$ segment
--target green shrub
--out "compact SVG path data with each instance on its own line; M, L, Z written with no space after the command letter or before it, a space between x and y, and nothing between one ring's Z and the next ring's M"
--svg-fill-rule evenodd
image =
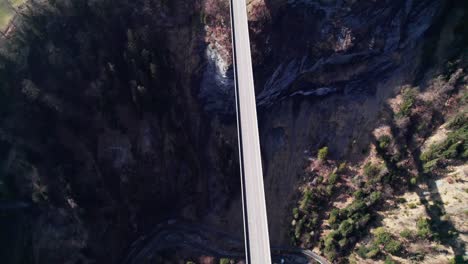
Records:
M444 151L442 153L442 157L446 158L447 159L455 159L463 149L463 143L462 141L458 141L453 144L448 146L448 148Z
M301 230L302 232L301 228L298 228L300 227L296 225L296 227L294 231L294 237L293 237L295 241L299 241L301 237Z
M400 253L402 249L402 245L401 242L397 241L398 240L391 239L389 242L384 245L384 249L391 254L395 255Z
M354 192L353 195L356 199L363 199L365 195L365 194L362 190L358 190Z
M336 252L336 248L331 248L327 250L325 250L325 254L328 260L332 262L337 259L338 255L337 250Z
M365 227L369 222L371 220L371 216L370 214L366 214L362 216L360 215L359 214L356 220L357 226L361 228Z
M463 112L458 114L454 117L448 122L447 128L454 130L460 129L468 123L468 114L467 112Z
M423 165L423 169L425 173L429 173L438 167L439 161L439 159L435 159L424 163Z
M381 252L379 247L377 245L373 244L368 247L367 247L363 245L358 248L357 253L360 257L365 258L370 258L374 259L378 257Z
M449 263L452 264L464 264L468 263L468 262L462 255L458 255L454 257L455 258L450 259Z
M429 219L425 218L419 218L417 221L417 236L421 238L430 238L432 235L431 226L430 228L430 223Z
M417 208L417 205L413 203L409 203L408 206L410 209L413 209Z
M324 242L325 246L333 244L335 240L339 237L339 232L335 230L333 231L332 231L326 236L328 237L326 237Z
M378 147L383 150L387 149L391 142L391 137L388 135L384 135L380 137L379 137L377 141L378 141Z
M395 164L401 161L402 157L402 154L400 153L394 153L390 158L390 162L394 163ZM404 152L407 150L402 150L402 152Z
M339 231L343 237L347 237L353 233L354 229L354 223L352 219L347 219L341 223L339 227Z
M305 219L303 218L301 219L296 223L294 235L296 239L299 239L301 236L303 229L305 221Z
M468 102L468 92L466 92L466 89L465 91L460 99L460 102L464 104L467 104Z
M411 185L416 185L417 183L417 178L416 177L412 177L410 180Z
M328 223L332 226L336 224L338 220L339 214L339 209L334 208L330 213L329 220L328 218Z
M348 242L347 238L346 237L342 239L338 242L338 245L341 247L339 248L343 248L347 246Z
M293 208L293 217L294 219L298 219L299 215L299 210L296 206L296 208Z
M338 173L342 173L346 171L347 167L347 163L345 162L344 162L340 163L340 164L337 171Z
M303 211L305 211L308 206L313 199L313 197L312 190L310 190L309 188L305 190L302 198L299 204L299 209Z
M402 96L403 100L399 110L396 114L396 116L400 118L409 116L411 112L411 110L416 100L416 96L418 92L418 88L411 88L407 87L402 90Z
M427 150L420 155L420 158L423 163L424 171L428 173L439 165L439 160L443 159L448 160L452 159L463 160L463 161L468 159L468 123L463 124L458 124L458 121L451 125L456 129L448 133L446 139L442 142L435 144L431 145Z
M317 179L317 183L323 183L323 179L324 181L323 176L318 176Z
M380 173L380 168L376 165L374 165L370 162L369 162L365 164L364 169L364 175L370 178L372 178L376 176Z
M332 172L329 176L328 183L332 185L336 183L338 179L339 175L335 172Z
M399 203L406 203L407 201L405 198L401 197L400 197L396 199L396 202Z
M397 254L401 252L402 248L402 244L398 241L394 239L390 233L386 231L383 227L378 227L380 228L375 229L374 233L373 246L374 248L378 248L383 245L384 250L392 254Z
M231 260L227 258L221 258L219 262L219 264L230 264Z
M391 241L392 239L392 237L390 233L386 231L383 227L379 227L374 231L375 239L376 243L383 245L385 245Z
M408 229L405 229L400 232L400 236L406 239L411 239L415 236L414 235L413 231L412 231Z
M328 147L324 147L320 149L318 153L318 159L322 161L326 160L328 155L329 151Z
M370 193L369 199L371 204L374 204L380 200L382 195L381 192L377 191Z
M310 233L305 233L303 239L304 242L306 243L310 243L312 239L312 235L311 237Z
M371 258L373 259L377 257L380 253L380 249L378 248L374 248L370 250L369 250L367 254L366 253L366 258Z
M366 212L367 208L365 201L358 199L354 200L349 206L344 209L348 218L352 217L354 214L358 213L362 213Z
M310 212L309 217L309 221L307 223L306 227L310 229L315 226L318 222L318 219L319 217L317 212L313 211L314 212Z
M387 256L385 260L384 264L396 264L395 260L394 262L393 259L391 257Z
M368 248L363 245L362 245L357 249L356 253L362 258L367 258Z
M335 241L339 235L340 234L336 231L332 231L332 232L328 234L324 241L324 252L329 261L333 261L337 258L338 254L337 249L335 242Z

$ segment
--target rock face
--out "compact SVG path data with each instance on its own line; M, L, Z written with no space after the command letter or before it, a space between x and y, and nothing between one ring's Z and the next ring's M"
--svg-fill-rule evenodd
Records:
M82 65L70 69L67 81L77 80L83 89L69 97L58 89L46 88L57 84L65 85L54 71L40 73L39 68L73 64L68 61L61 61L58 55L65 49L59 41L42 42L37 46L48 51L47 59L33 49L28 54L32 73L19 72L13 83L23 84L23 94L35 95L36 88L42 91L41 104L57 106L51 98L70 106L58 114L42 108L32 109L29 116L11 115L2 125L2 137L8 140L10 134L16 133L12 145L26 153L34 170L25 179L35 182L35 195L42 198L33 242L37 242L36 263L64 262L70 255L75 260L95 260L99 263L117 263L124 255L131 242L165 219L181 217L222 227L240 236L241 225L237 144L231 58L229 5L227 1L141 0L130 5L134 11L121 13L129 18L125 28L106 28L126 41L125 47L118 46L115 54L127 54L118 61L106 61L108 54L77 55L83 63L95 63L101 67L86 73ZM458 51L431 53L438 48L438 43L429 43L431 37L441 35L455 9L450 1L426 0L422 1L282 0L250 0L248 4L267 200L272 244L288 244L289 218L290 208L305 161L316 148L327 144L335 158L358 159L370 140L369 134L386 99L401 85L422 83L431 63L435 69ZM159 54L150 68L126 77L111 75L126 67L132 71L133 63L123 63L131 54L133 37L138 48ZM64 243L64 250L56 254L55 247L46 238L58 237L58 241L64 240L65 234L76 242ZM81 49L90 49L86 34L77 30L75 34ZM57 25L48 27L58 33L64 29ZM69 19L66 24L75 29L76 21ZM80 79L72 79L77 70L82 72ZM122 11L130 7L118 1ZM114 20L123 23L115 14L109 14ZM157 81L147 79L157 72ZM43 65L36 58L50 60ZM47 186L46 195L40 187ZM54 19L66 19L55 14ZM41 133L30 133L34 128Z
M426 1L414 3L410 1L281 1L262 1L249 1L254 55L254 62L257 66L256 71L259 106L274 104L288 96L322 96L332 93L342 93L349 94L362 92L373 93L377 84L369 81L379 81L390 75L403 63L399 57L405 50L413 50L418 41L438 17L445 3L438 1Z
M440 13L442 1L429 1L414 3L410 1L289 1L286 5L280 6L273 17L271 37L271 53L267 58L265 64L271 68L259 93L258 102L261 108L260 114L262 139L266 141L276 129L284 130L281 151L264 153L267 180L267 198L271 207L286 208L292 199L293 192L306 157L304 150L316 150L322 145L328 145L337 158L359 157L361 150L365 148L369 142L369 130L373 125L385 100L397 86L413 82L415 74L419 67L418 60L423 34L437 19ZM270 221L273 226L283 226L287 224L284 214L289 211L270 209ZM273 241L283 241L286 233L272 232Z

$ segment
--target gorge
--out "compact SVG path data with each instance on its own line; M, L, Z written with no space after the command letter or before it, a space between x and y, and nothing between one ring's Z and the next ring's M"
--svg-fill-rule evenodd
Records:
M3 212L3 232L12 234L2 240L1 255L10 263L120 263L126 257L133 242L148 234L159 224L176 219L212 226L242 238L241 200L233 83L229 7L228 0L133 0L29 1L10 37L0 41L0 150L2 166L0 195L3 201L28 203L27 210ZM248 9L271 244L312 249L337 263L413 263L446 263L465 257L467 244L466 207L446 198L437 188L466 201L467 155L466 121L467 105L467 6L463 1L409 0L249 0ZM431 235L410 239L402 236L398 250L391 250L389 244L381 244L381 251L370 245L378 236L373 230L381 227L390 232L400 214L409 209L397 210L403 199L416 199L414 212L418 212L405 228L417 230L428 218ZM167 257L167 263L184 263L201 257L181 254L185 258ZM357 207L367 222L350 213L350 205ZM347 224L353 226L348 233L344 231ZM324 156L318 157L318 149L323 149ZM444 147L445 138L454 139Z

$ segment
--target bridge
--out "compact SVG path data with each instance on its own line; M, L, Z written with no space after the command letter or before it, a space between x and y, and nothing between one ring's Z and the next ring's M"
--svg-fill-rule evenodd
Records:
M233 60L235 88L235 93L238 134L239 154L242 195L242 202L244 222L244 231L246 258L247 263L271 264L271 257L263 179L262 165L258 129L255 95L248 26L247 11L247 6L245 0L231 0L231 22L233 53Z
M242 202L244 222L245 255L247 263L258 264L268 264L272 263L268 230L268 226L260 149L254 85L249 36L246 0L230 0L231 16L231 23L233 54L233 61L235 84L235 94L238 131L238 141L239 147L241 184L242 192ZM325 259L308 250L297 249L289 251L305 255L318 262L324 264L328 263Z

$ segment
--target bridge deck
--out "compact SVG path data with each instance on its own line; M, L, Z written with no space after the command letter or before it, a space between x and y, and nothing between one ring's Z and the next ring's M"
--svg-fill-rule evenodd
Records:
M238 129L242 184L242 193L244 213L244 224L246 245L247 261L254 264L271 263L271 258L266 209L260 148L257 118L256 105L249 36L247 14L247 6L245 0L231 0L231 20L233 42L234 68L236 96Z

